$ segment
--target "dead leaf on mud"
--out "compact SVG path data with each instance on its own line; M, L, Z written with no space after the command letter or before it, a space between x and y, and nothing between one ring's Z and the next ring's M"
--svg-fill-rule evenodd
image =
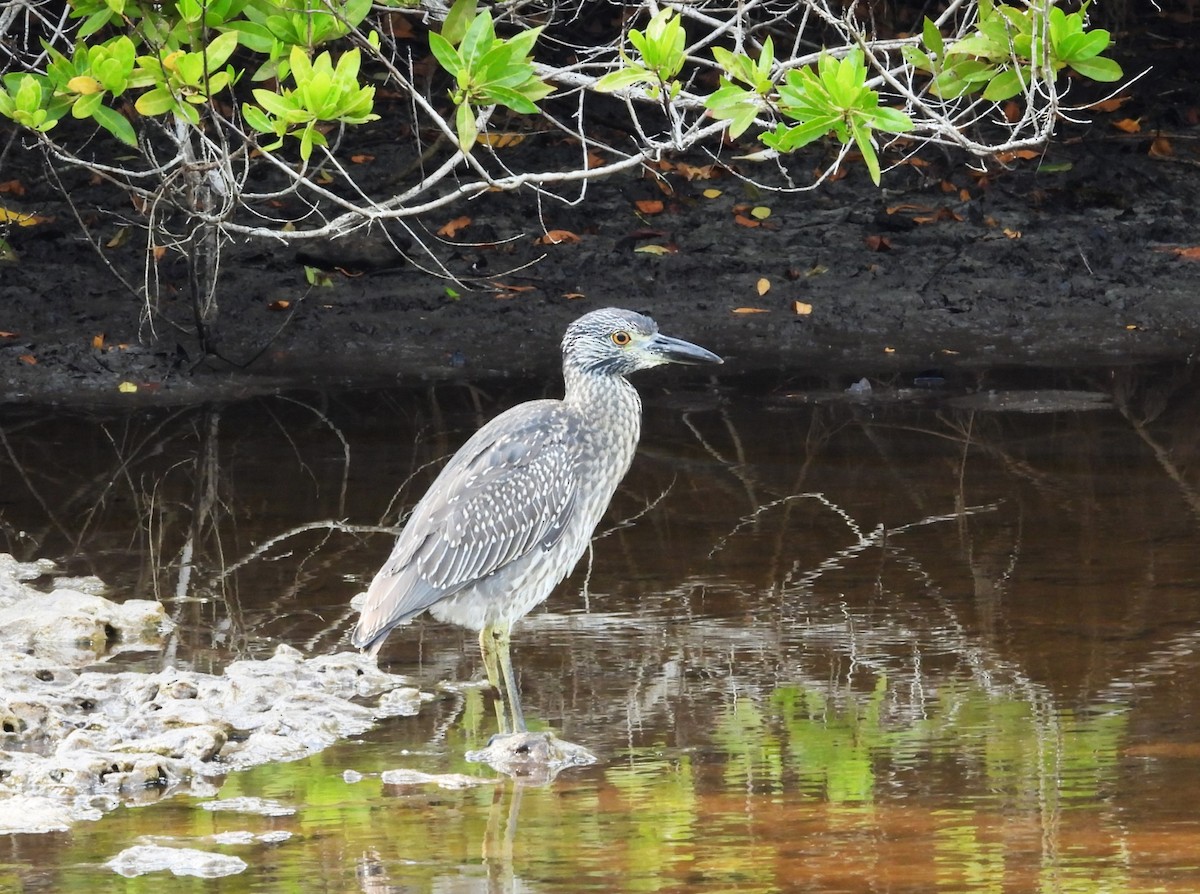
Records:
M1032 149L1020 149L996 153L995 157L999 162L1007 164L1019 159L1024 160L1031 160L1041 157L1042 153Z
M651 199L635 200L635 206L640 213L648 215L655 215L663 212L665 206L663 200Z
M633 250L637 253L643 253L657 255L673 254L678 252L677 246L672 245L648 244L647 245L639 246Z
M913 216L912 220L918 224L923 224L939 222L947 220L960 221L965 220L962 215L948 208L943 207L937 209L933 214Z
M584 293L574 292L567 292L569 293L564 293L562 297L569 300L575 300L587 298Z
M436 231L438 235L447 238L454 238L459 232L467 227L472 223L472 219L468 216L460 216L449 221Z
M10 194L18 196L23 196L26 191L21 181L16 179L12 179L4 182L0 182L0 194Z
M1128 118L1124 118L1111 122L1111 126L1125 133L1131 134L1141 132L1141 125L1139 119Z
M493 281L490 284L492 288L500 292L521 293L535 290L537 286L531 285L514 285Z
M1158 137L1153 140L1148 151L1148 156L1152 158L1173 158L1175 154L1171 141L1164 137Z
M21 362L30 365L36 365L38 362L37 358L30 354L21 354L18 358Z
M748 307L743 306L733 309L732 312L736 314L754 314L767 313L770 311L766 308Z
M0 338L14 338L18 337L19 333L12 331L8 331L0 330Z
M291 303L289 300L283 299L279 299L274 301L269 302L267 306L268 310L273 311L281 311L286 310L290 307Z
M1131 100L1131 96L1119 96L1096 102L1087 108L1102 113L1112 113Z
M578 243L582 240L580 236L571 231L563 229L556 229L548 231L542 236L535 240L535 244L548 245L553 245L569 243Z
M358 153L350 156L350 160L356 164L363 164L371 162L375 160L375 156L367 153Z
M1002 231L1007 238L1014 240L1020 239L1023 236L1020 230L1005 227Z
M495 148L509 148L514 147L523 142L525 138L525 134L516 132L498 132L492 133L478 134L476 138L477 143Z
M734 219L735 223L741 226L749 228L761 227L761 222L748 217L742 214L735 214Z
M52 218L46 217L42 217L32 214L20 212L0 206L0 223L15 223L17 226L24 227L32 226L49 221Z
M813 310L813 304L808 303L797 300L793 301L793 310L796 315L810 315Z
M708 188L703 190L702 194L705 198L712 199L716 198L722 195L722 191L715 188Z
M756 290L759 296L763 296L769 292L771 288L771 283L769 279L765 277L760 277L756 283Z
M105 337L104 333L99 333L92 337L91 343L94 350L102 350L105 342Z
M1160 248L1156 250L1170 252L1186 260L1200 260L1200 246L1192 246L1188 247L1182 247Z

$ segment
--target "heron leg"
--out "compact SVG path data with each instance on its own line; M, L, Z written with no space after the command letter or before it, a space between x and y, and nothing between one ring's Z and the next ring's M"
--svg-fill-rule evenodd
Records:
M499 631L488 624L480 630L479 638L481 653L488 682L496 696L495 707L499 732L503 734L508 733L508 718L505 708L505 694L497 660L497 651Z
M510 636L511 626L507 625L503 629L496 629L495 638L499 653L500 669L503 677L505 692L512 719L512 728L514 732L526 732L527 729L520 702L520 696L516 683L511 660L510 649Z

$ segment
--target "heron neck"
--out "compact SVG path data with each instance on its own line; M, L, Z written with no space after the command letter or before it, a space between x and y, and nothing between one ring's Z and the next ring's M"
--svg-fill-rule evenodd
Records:
M565 389L564 404L576 411L583 422L593 429L613 434L620 440L629 442L631 453L640 435L641 403L637 390L623 376L585 372L567 366L564 370Z

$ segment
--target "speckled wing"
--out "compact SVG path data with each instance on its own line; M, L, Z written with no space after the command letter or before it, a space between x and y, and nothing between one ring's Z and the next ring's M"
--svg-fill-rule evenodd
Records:
M576 457L580 447L573 438L572 418L559 401L536 401L513 408L482 427L452 458L415 509L389 557L370 586L352 642L359 647L375 645L394 626L501 569L535 549L549 550L560 540L571 516L578 488Z

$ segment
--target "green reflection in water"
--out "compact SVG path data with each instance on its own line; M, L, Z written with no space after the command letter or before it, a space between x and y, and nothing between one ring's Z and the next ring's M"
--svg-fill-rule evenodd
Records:
M565 773L549 787L526 787L461 758L485 736L487 714L468 689L465 698L468 721L441 729L433 748L414 722L394 721L360 743L344 744L304 761L230 775L219 797L261 796L297 808L295 816L273 817L207 812L184 798L147 808L117 811L55 856L53 890L158 891L164 876L119 880L99 864L123 848L147 839L237 854L251 865L245 874L219 881L220 891L678 891L890 890L1140 892L1130 872L1121 826L1113 818L1108 796L1117 788L1118 747L1127 730L1123 712L1050 712L1026 689L946 680L917 717L897 716L887 678L879 676L858 692L787 683L758 698L742 696L719 707L708 743L681 750L661 741L607 754L601 767ZM342 776L347 767L372 775L393 766L482 777L489 783L464 789L386 786L374 775L352 784ZM208 835L236 831L289 830L293 837L278 844L218 845ZM173 878L170 888L183 892L215 890L216 882Z

